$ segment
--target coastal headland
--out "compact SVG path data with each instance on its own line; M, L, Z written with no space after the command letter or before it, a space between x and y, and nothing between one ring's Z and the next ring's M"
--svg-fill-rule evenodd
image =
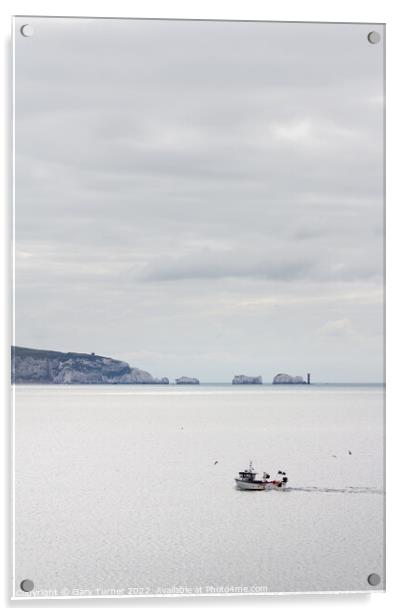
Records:
M155 377L148 372L139 368L130 366L127 362L91 353L64 352L49 350L43 350L17 346L11 346L11 382L17 384L143 384L168 385L170 380L166 377ZM272 384L291 384L295 385L310 384L310 373L307 374L307 381L300 376L294 376L284 373L278 373L273 379ZM263 379L261 375L251 376L242 374L233 376L232 385L263 385ZM200 385L200 380L196 377L181 376L175 379L175 385Z

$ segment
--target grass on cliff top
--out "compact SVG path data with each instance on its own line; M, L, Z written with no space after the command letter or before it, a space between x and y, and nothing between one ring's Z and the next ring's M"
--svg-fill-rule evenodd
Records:
M68 352L63 352L47 350L27 348L26 347L12 346L11 351L12 356L17 356L21 358L26 357L34 357L39 359L52 358L56 359L57 358L65 360L69 358L83 358L92 360L101 359L111 359L106 357L93 354L86 353Z

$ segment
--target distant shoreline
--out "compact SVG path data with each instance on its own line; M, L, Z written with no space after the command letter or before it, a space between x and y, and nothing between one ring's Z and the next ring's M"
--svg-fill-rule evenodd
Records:
M184 389L188 387L192 389L207 387L226 387L237 390L241 390L244 388L250 388L257 391L265 387L276 389L286 388L290 390L295 389L308 389L316 387L337 386L342 387L353 386L355 387L360 386L385 387L387 383L381 382L315 382L310 384L308 388L303 384L282 384L264 383L257 386L254 384L235 385L230 382L203 382L199 384L177 384L173 382L167 384L143 383L52 383L30 382L26 382L10 383L13 386L51 387L109 387L132 387L136 388L141 387L152 387L152 389L165 389L167 388Z
M253 376L242 374L236 374L231 380L211 382L204 381L197 376L182 376L171 379L165 376L157 378L145 370L130 366L127 362L93 353L64 352L16 346L11 346L11 383L21 385L156 385L194 388L207 386L214 387L235 387L239 389L254 387L297 388L331 386L385 386L382 382L341 381L333 382L311 380L311 371L306 372L306 377L293 375L283 372L277 373L272 380L264 381L263 376Z

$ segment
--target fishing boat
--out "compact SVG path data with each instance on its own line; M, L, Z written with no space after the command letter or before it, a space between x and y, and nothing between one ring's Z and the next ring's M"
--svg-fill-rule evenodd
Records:
M266 478L259 480L255 479L257 474L254 469L251 461L250 460L249 468L239 472L239 477L235 479L237 487L241 490L265 490L268 482Z
M270 482L270 475L264 471L262 479L256 479L257 474L253 466L252 461L250 461L249 468L239 472L239 476L235 480L237 488L241 490L253 490L282 489L286 486L288 479L283 471L278 471L278 479L272 480Z

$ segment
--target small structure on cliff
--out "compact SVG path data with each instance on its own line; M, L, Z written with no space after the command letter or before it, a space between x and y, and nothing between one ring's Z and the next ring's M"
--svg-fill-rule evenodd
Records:
M262 384L262 377L260 376L235 375L232 381L233 386L234 385L241 384L245 385L252 384Z
M310 384L310 373L307 374L307 381L304 380L302 376L292 376L288 374L284 373L278 373L273 379L273 384Z
M189 377L183 376L176 379L175 380L176 384L179 385L186 385L190 384L199 385L200 383L199 379L198 379L194 377Z

